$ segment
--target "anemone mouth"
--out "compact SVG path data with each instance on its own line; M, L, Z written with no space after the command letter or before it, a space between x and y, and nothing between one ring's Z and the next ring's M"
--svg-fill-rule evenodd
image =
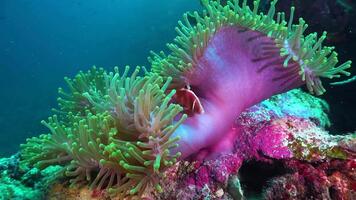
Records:
M294 7L291 8L291 13L287 23L284 12L279 12L276 14L275 7L277 0L272 1L267 14L259 13L259 8L260 0L255 0L251 9L247 4L247 0L243 0L241 6L238 0L227 1L227 6L220 5L219 1L202 0L205 9L202 14L194 12L192 20L187 13L183 15L183 21L178 22L179 26L176 30L178 34L173 43L167 45L172 52L168 54L161 52L158 54L152 52L152 57L148 58L152 65L153 72L157 73L164 77L173 77L171 88L181 88L190 83L187 76L194 71L199 64L201 57L211 38L223 27L236 25L260 32L275 40L281 56L285 57L284 66L289 67L292 60L298 63L300 68L298 72L302 79L306 84L309 91L318 95L323 94L325 90L319 77L332 78L337 78L341 75L351 75L346 70L351 67L351 61L348 61L338 66L337 53L333 51L333 47L327 47L322 44L326 37L326 31L318 38L316 32L305 36L304 33L308 26L303 19L299 18L299 24L293 24L294 18Z

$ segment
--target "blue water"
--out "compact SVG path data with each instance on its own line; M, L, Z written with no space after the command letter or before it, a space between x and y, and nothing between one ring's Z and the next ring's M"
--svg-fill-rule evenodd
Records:
M0 157L10 155L18 150L18 145L28 137L49 132L40 124L40 120L45 119L52 114L50 109L56 106L57 88L65 85L62 77L75 75L79 70L85 70L94 65L110 69L114 66L135 65L148 65L147 58L149 50L158 51L165 48L165 43L172 41L176 34L174 28L184 11L201 9L198 0L60 0L0 0L0 153Z

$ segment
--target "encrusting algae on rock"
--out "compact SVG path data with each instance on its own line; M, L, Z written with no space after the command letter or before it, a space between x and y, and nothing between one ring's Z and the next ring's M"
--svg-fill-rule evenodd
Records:
M65 78L70 92L60 89L59 108L52 117L42 123L49 128L51 133L28 139L26 144L21 145L22 163L42 169L52 165L64 165L63 174L73 186L88 185L93 191L105 190L113 197L121 199L126 198L140 198L144 192L154 190L159 192L163 190L160 181L166 169L174 165L180 160L195 156L201 152L216 152L206 156L212 159L217 152L232 152L234 133L231 128L242 111L272 96L306 84L310 92L319 95L325 92L319 77L336 78L342 75L351 75L346 70L352 65L350 60L338 66L337 53L333 51L333 47L325 47L322 43L326 36L325 31L319 39L316 33L303 36L307 26L303 19L299 19L299 24L293 25L293 6L291 10L291 15L287 21L284 13L275 11L276 0L272 1L267 14L259 13L259 0L254 1L253 7L249 7L246 0L240 4L237 0L229 1L225 7L217 1L203 0L205 9L201 14L194 12L194 18L183 15L183 22L179 21L178 35L175 39L175 43L167 44L172 53L154 53L149 59L152 65L152 72L138 66L130 74L130 68L126 67L123 73L116 67L113 72L108 72L101 68L94 67L87 72L81 72L73 79Z

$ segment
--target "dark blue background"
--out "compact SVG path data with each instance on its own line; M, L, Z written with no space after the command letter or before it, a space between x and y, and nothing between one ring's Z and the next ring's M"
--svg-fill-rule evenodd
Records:
M45 119L51 114L50 109L56 106L57 88L64 85L63 76L72 76L80 70L85 70L94 65L110 69L114 66L135 65L148 65L147 58L149 50L158 51L165 48L165 43L170 42L176 36L174 28L184 11L200 9L199 0L45 0L0 0L0 157L16 152L19 144L24 142L25 138L47 132L46 128L42 127L40 120Z

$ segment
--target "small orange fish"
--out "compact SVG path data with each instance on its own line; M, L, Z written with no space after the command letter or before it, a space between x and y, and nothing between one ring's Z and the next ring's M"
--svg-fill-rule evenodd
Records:
M176 93L173 97L174 102L180 104L184 109L184 114L185 112L188 116L192 116L195 114L200 114L204 113L204 110L200 100L199 99L196 95L190 88L188 85L186 88L182 88L176 91Z

